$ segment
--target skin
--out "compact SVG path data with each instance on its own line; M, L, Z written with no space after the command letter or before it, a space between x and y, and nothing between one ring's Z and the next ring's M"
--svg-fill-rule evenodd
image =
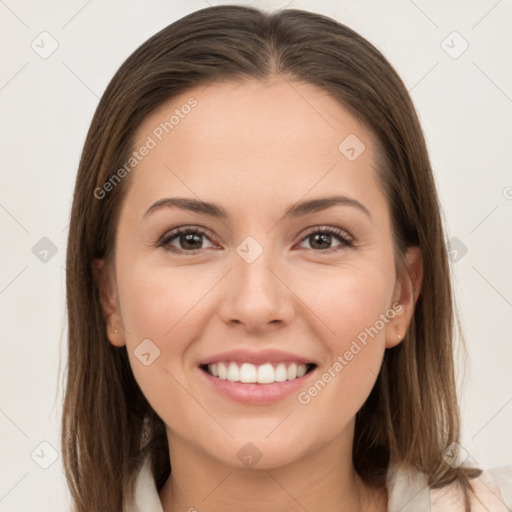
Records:
M138 130L135 147L141 146L154 129L192 96L199 103L131 172L128 192L122 204L116 236L115 265L108 269L102 260L95 262L110 342L117 347L126 346L134 376L152 407L166 424L173 471L159 495L165 512L196 510L294 511L387 510L387 490L370 488L355 473L351 458L355 416L373 387L386 349L399 343L410 322L422 277L421 253L415 247L406 252L407 272L396 276L389 207L374 170L376 151L374 137L336 101L313 85L272 78L265 82L254 81L219 83L185 92L149 116ZM296 393L270 405L239 404L219 394L198 377L198 362L207 356L233 348L277 348L310 358L317 363L316 378L326 371L366 327L372 326L397 300L403 308L306 406L298 402ZM285 209L293 203L336 193L355 199L367 207L369 215L352 206L340 205L298 218L282 219ZM143 218L149 207L159 199L179 196L217 203L230 214L223 220L174 208L161 208ZM211 236L199 238L200 253L192 253L177 236L171 243L178 253L157 246L162 235L179 226L204 228ZM314 226L338 228L353 241L353 247L345 247L335 236L318 248L312 235ZM349 161L337 148L349 134L355 134L367 147L355 161ZM133 351L147 337L160 349L160 356L149 366L142 365ZM249 235L264 249L252 264L241 258L235 248ZM249 440L263 454L255 466L248 468L236 455Z

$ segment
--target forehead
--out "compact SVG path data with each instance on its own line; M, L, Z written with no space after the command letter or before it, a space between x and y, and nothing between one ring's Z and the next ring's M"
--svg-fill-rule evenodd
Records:
M301 138L307 148L312 145L331 154L337 154L339 145L333 144L339 136L355 133L371 145L370 134L343 106L325 91L314 85L273 76L267 81L254 80L215 82L206 86L193 88L166 102L146 118L135 135L136 146L151 134L158 143L173 138L176 143L194 139L204 145L214 145L218 148L228 147L231 152L237 150L234 142L245 143L237 148L243 150L262 144L286 148Z
M274 77L265 82L255 80L216 83L192 89L168 101L145 119L135 135L134 151L148 144L151 148L132 172L130 194L136 194L143 202L154 201L157 195L178 193L207 200L209 195L227 196L235 191L246 202L256 198L256 192L265 193L268 200L279 201L291 196L298 200L310 191L314 196L336 188L341 192L368 196L376 186L374 166L375 143L371 133L352 116L342 105L323 90L313 85Z

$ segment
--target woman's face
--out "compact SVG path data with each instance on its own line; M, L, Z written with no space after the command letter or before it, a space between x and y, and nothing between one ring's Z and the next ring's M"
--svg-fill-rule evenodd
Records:
M259 467L272 467L292 461L333 443L351 443L355 415L375 384L385 349L399 342L397 334L404 334L410 314L407 304L408 286L395 273L389 208L374 169L376 150L372 136L341 105L314 86L275 78L267 82L222 83L194 89L168 102L141 125L134 145L138 155L121 209L117 232L111 303L105 309L109 316L109 338L114 345L126 346L133 373L145 397L167 426L170 444L184 443L226 464L241 467L257 462ZM190 209L170 204L178 197ZM317 200L335 197L341 200L323 204Z

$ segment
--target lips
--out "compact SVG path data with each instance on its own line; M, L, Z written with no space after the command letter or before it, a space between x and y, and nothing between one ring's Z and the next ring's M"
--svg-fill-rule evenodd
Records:
M220 378L219 371L219 363L211 363L211 365L198 367L199 381L205 383L211 390L232 401L247 405L269 405L285 399L305 388L316 377L316 364L309 365L305 374L300 376L298 372L293 379L294 366L298 368L294 362L287 369L286 375L288 378L288 370L292 368L290 378L282 380L286 374L277 368L285 363L277 363L275 374L271 375L268 367L269 373L264 374L264 383L250 381L254 379L254 371L247 383L240 380L228 380L227 375L230 369L226 370L226 379ZM207 369L217 364L216 376ZM238 376L236 372L229 375L233 379L242 378L242 374ZM261 368L266 365L273 367L270 363L266 363L258 368ZM232 361L229 365L239 365ZM242 362L242 366L250 364ZM258 373L258 378L262 376Z
M253 365L262 365L266 363L281 363L309 364L317 364L314 360L293 353L275 349L267 349L258 351L240 350L233 350L215 354L200 361L198 366L207 366L213 363L226 362L235 362L240 364L245 363L249 363Z
M261 365L254 365L245 361L221 361L208 364L201 364L198 368L200 382L204 382L210 389L232 401L250 406L257 405L269 405L285 399L305 388L315 378L317 365L313 363L309 364L290 362L267 362ZM259 356L255 358L261 360ZM305 358L295 358L301 360Z
M317 364L305 357L275 349L269 349L256 352L248 350L235 350L216 354L205 359L198 364L201 369L217 381L227 381L226 384L235 383L249 385L268 385L298 380L315 368Z

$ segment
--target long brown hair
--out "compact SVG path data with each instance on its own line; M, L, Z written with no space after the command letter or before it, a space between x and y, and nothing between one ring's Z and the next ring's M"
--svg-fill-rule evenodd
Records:
M408 246L418 246L423 254L424 280L413 318L403 342L385 352L383 365L373 390L356 417L353 458L356 470L369 484L383 486L390 463L401 464L426 472L431 487L442 487L456 480L463 487L468 511L469 478L479 475L479 470L450 466L440 455L449 444L460 440L460 423L454 375L454 311L446 246L437 194L422 130L407 89L391 65L373 45L349 28L325 16L299 10L285 10L269 13L250 7L220 5L196 11L164 28L139 47L119 68L99 102L86 139L77 174L71 216L67 254L68 363L61 438L65 472L76 512L121 510L129 496L141 461L149 452L157 489L161 488L170 474L171 464L164 425L144 397L133 376L125 347L115 347L109 342L92 267L94 258L103 258L112 263L118 211L131 179L129 174L99 200L97 192L129 158L135 132L145 118L164 102L194 87L220 80L266 79L272 74L318 86L336 99L373 133L380 152L376 170L390 205L397 269L401 266Z

